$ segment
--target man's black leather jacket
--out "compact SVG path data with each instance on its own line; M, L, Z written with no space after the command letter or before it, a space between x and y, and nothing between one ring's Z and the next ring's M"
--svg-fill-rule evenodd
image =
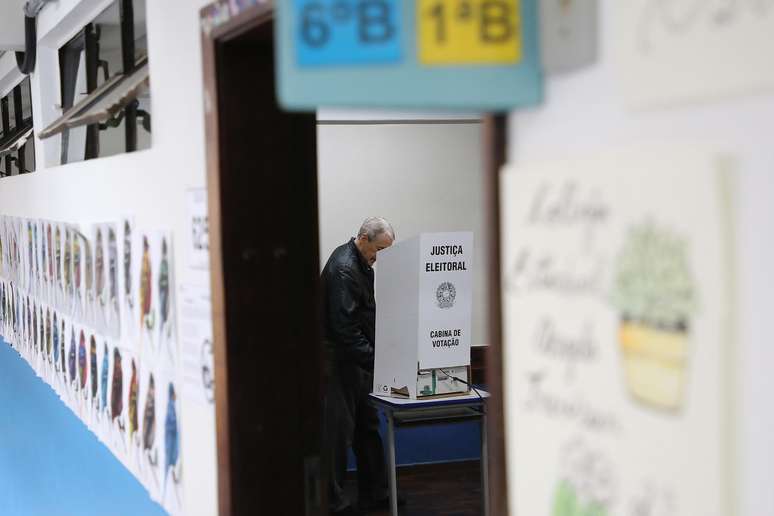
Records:
M356 246L353 238L333 251L321 274L324 333L329 358L339 363L353 363L369 371L373 371L375 327L374 271L365 261Z

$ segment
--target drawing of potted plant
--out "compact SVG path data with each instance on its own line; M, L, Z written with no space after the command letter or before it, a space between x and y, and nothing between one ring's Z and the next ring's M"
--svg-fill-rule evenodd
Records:
M629 228L622 250L617 258L611 301L620 313L619 343L621 347L625 378L629 391L635 399L652 407L665 410L678 410L682 407L686 372L691 318L696 308L696 292L690 266L686 239L650 221Z

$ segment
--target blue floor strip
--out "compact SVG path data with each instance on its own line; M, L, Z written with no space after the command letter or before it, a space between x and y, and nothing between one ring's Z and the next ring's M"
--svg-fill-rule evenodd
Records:
M11 516L153 516L166 514L162 507L150 499L147 491L63 402L58 397L51 387L38 377L22 357L4 341L0 340L0 514Z

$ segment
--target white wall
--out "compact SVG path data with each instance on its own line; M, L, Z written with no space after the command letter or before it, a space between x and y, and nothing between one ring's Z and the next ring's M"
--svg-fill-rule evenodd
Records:
M46 168L44 164L58 158L58 138L54 137L44 147L36 137L37 172L0 180L0 204L3 214L68 221L98 221L114 219L123 215L133 215L139 226L174 230L176 249L182 249L185 237L186 189L205 186L202 74L198 11L207 0L166 0L148 3L147 22L153 107L153 146L150 150L61 166ZM217 513L217 475L214 414L212 408L191 403L181 396L181 436L185 513L191 515L211 515ZM36 72L32 77L36 129L42 127L58 116L51 102L44 106L40 102L40 92L58 92L58 72L55 58L57 45L67 40L80 22L77 15L88 12L99 12L106 2L89 0L61 0L47 5L39 19L39 36L45 43L39 48ZM209 283L208 274L186 272L183 253L174 253L178 282Z
M484 228L483 183L480 146L481 140L481 126L476 119L455 123L426 119L420 123L370 123L363 120L388 116L358 113L356 119L360 123L347 123L339 113L335 115L336 125L327 125L324 121L318 128L319 211L320 215L320 252L322 268L333 249L355 235L362 221L369 216L383 216L391 222L400 241L424 232L455 231L470 230L474 232L475 260L473 324L473 345L487 345L486 316L488 307L486 291L486 232ZM418 120L414 115L404 115L407 119Z
M602 28L601 55L595 66L570 75L552 78L547 81L546 102L538 108L513 113L510 118L509 161L519 163L591 153L614 147L646 142L707 142L734 153L741 159L742 170L737 201L739 207L736 238L740 336L740 367L737 373L739 384L737 447L740 488L740 514L747 516L774 515L774 491L770 488L774 474L774 412L771 401L774 383L771 367L774 362L774 347L769 326L774 305L774 233L772 229L774 212L774 94L724 100L710 104L685 106L669 110L633 112L624 107L615 68L611 60L613 37L610 19L614 1L601 1Z

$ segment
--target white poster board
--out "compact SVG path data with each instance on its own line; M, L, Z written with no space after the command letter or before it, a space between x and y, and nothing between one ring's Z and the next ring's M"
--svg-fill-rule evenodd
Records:
M641 107L654 105L701 101L774 89L774 70L772 52L774 45L774 0L721 1L699 0L628 0L615 3L610 26L615 32L615 48L620 79L623 83L625 95L630 105Z
M504 326L504 385L511 513L520 516L646 515L651 516L728 516L733 465L730 456L730 372L733 368L733 311L728 162L711 153L653 149L577 160L506 168L502 175L503 304Z

